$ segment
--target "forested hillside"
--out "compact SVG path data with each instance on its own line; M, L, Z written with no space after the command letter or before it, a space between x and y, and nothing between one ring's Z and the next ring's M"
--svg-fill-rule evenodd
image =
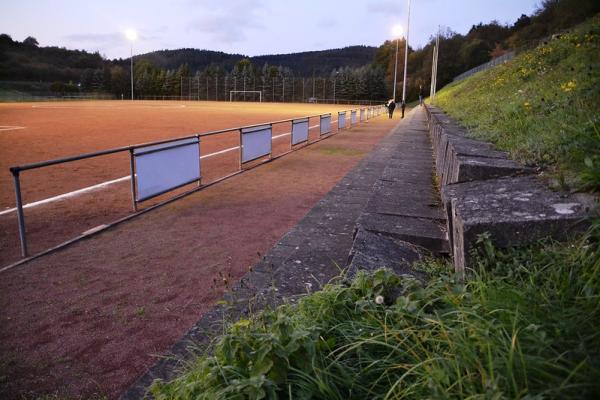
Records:
M510 62L447 86L435 97L435 103L468 128L473 136L496 144L499 148L510 151L513 158L539 169L562 189L580 190L600 192L600 14L575 28L554 37L536 48L522 53Z
M448 28L443 29L441 33L438 67L438 90L448 84L459 74L512 50L525 50L536 46L542 41L591 17L600 11L600 0L544 0L532 15L522 15L511 25L505 25L495 20L485 24L481 23L474 25L466 35L457 33ZM409 49L407 86L408 86L408 101L417 99L420 85L424 87L424 93L428 96L431 76L434 36L431 41L421 49ZM395 41L386 41L378 50L374 63L386 69L386 85L390 91L393 86L393 75L395 48ZM404 42L400 41L400 59L404 59ZM397 85L401 89L401 80Z
M373 60L377 51L377 47L361 46L351 46L346 48L286 54L266 55L251 57L238 54L229 54L221 52L193 49L166 50L156 51L138 56L134 58L146 60L156 67L164 69L176 69L183 64L187 64L191 71L201 71L209 67L231 71L239 61L246 58L254 65L261 66L265 64L283 67L292 70L296 76L304 77L328 75L332 70L344 67L351 67L355 68L370 64Z

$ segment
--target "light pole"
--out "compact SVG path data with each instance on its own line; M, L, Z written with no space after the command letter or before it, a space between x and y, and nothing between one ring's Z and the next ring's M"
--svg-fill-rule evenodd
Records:
M410 0L408 0L408 9L407 30L405 42L405 55L404 68L403 89L402 100L403 104L405 104L406 96L406 86L407 68L408 46L409 38L410 16Z
M402 27L399 25L395 25L393 28L393 34L396 39L395 65L394 72L393 96L393 101L396 102L396 93L397 79L398 57L398 52L399 40L402 34Z
M337 77L339 73L339 71L336 71L334 77L333 97L333 99L334 104L336 104L336 85Z
M130 41L131 45L131 62L130 66L131 72L131 100L134 100L134 93L133 62L133 43L137 38L138 37L137 32L133 29L127 29L125 32L126 38Z
M438 27L438 33L437 33L434 47L433 51L432 72L431 82L430 97L431 102L435 97L436 93L437 81L438 57L439 53L439 45L440 27Z

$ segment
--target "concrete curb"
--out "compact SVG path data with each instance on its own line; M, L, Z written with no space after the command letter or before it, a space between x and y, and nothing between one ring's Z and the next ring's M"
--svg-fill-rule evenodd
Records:
M456 271L464 276L470 265L470 253L475 247L479 234L488 233L493 243L498 247L521 246L549 237L558 240L565 240L589 227L589 213L591 205L573 196L549 190L533 175L535 171L508 159L508 154L494 149L492 144L465 137L467 133L436 107L426 106L429 129L436 158L436 171L441 184L442 199L446 215L451 249Z

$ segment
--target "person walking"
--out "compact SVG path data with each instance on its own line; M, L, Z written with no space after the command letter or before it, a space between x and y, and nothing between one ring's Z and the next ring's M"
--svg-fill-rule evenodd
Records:
M419 90L419 102L420 106L423 106L423 90L422 85L420 85Z
M401 110L402 114L401 116L402 120L404 118L405 108L405 103L403 100L401 103Z
M389 114L389 118L392 119L394 110L395 110L396 105L394 100L393 99L389 100L389 101L387 106Z

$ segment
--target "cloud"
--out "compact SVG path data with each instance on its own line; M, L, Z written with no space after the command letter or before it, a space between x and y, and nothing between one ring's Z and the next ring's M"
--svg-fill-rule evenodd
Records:
M124 40L124 33L112 32L114 33L103 33L97 34L93 33L73 34L68 35L64 37L67 41L73 42L77 42L89 44L101 44L112 43Z
M400 1L374 1L367 4L367 12L372 13L377 13L384 14L392 16L395 16L399 14L404 11L404 9Z
M315 23L315 27L321 29L331 29L337 26L338 22L335 20L331 18L326 18L320 20Z
M85 48L91 48L103 50L121 46L129 43L126 38L124 32L118 32L100 33L86 33L72 34L64 36L64 40L71 43L76 46L81 46ZM162 26L153 32L138 32L138 37L137 42L152 42L161 39L167 28Z
M260 29L264 27L259 14L263 6L262 1L258 0L233 0L220 2L216 2L212 1L202 1L196 2L196 5L203 5L202 16L196 18L187 24L186 30L189 32L193 31L208 35L213 39L219 42L229 44L236 42L240 42L244 40L248 31Z

